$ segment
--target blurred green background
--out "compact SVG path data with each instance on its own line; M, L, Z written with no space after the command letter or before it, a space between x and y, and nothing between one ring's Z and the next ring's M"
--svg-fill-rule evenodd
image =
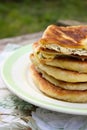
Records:
M49 24L51 24L55 23L60 19L70 19L82 21L86 22L87 20L87 0L0 0L0 38L10 37L17 36L25 34L32 33L44 30Z

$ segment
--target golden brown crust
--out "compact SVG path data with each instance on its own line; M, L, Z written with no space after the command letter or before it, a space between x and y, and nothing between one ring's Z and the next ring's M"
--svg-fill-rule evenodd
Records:
M61 81L54 78L43 71L41 69L37 68L36 69L37 71L41 73L43 78L44 78L48 81L56 86L60 86L58 87L69 90L87 90L87 82L81 83L83 82L77 83L73 83Z
M43 37L41 38L40 43L44 45L49 44L49 43L52 44L52 43L58 45L68 48L87 48L87 44L86 46L87 40L87 27L86 25L82 26L83 25L78 26L74 26L62 27L54 25L50 25L50 27L49 25L43 34ZM85 42L86 39L86 44Z
M54 98L65 101L72 102L83 103L87 102L87 90L82 91L76 90L66 90L61 88L57 86L57 87L49 82L43 78L42 77L36 70L34 66L35 65L31 65L30 69L31 73L31 75L35 83L40 90L47 95L53 98Z
M76 71L82 73L87 73L87 61L83 61L76 59L68 57L64 58L66 57L57 57L59 58L55 58L51 60L49 59L39 58L40 63L48 65L55 67L58 67L63 69Z
M87 82L87 73L81 73L74 71L62 69L57 67L52 67L54 66L47 65L40 63L40 62L37 57L36 57L32 54L31 53L30 58L33 64L43 71L45 72L49 75L57 79L62 81L75 83L78 82Z
M79 56L65 55L59 53L53 50L43 48L39 46L38 42L33 44L34 56L37 57L40 62L40 63L52 66L57 67L64 69L76 71L82 73L87 73L87 60L83 58L82 58Z

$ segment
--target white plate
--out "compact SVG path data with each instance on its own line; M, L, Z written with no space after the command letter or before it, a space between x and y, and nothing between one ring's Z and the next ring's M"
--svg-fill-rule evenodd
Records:
M8 57L3 66L2 71L2 77L4 81L8 88L18 96L24 100L37 106L48 109L54 111L67 113L74 114L83 115L87 115L87 104L71 103L58 100L48 97L39 91L35 85L32 80L31 75L29 71L29 66L31 63L29 59L29 55L31 52L32 48L32 44L21 48L16 51L10 56Z

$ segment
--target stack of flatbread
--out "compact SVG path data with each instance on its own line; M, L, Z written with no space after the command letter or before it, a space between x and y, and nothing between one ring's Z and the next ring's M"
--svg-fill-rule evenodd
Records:
M51 25L47 27L48 28L44 31L43 35L39 41L33 44L33 52L30 56L30 58L32 62L32 64L30 68L31 72L31 75L35 83L40 90L45 94L53 98L57 98L55 99L71 102L76 102L80 103L87 102L87 26L82 25L80 26L74 26L62 27L54 25Z

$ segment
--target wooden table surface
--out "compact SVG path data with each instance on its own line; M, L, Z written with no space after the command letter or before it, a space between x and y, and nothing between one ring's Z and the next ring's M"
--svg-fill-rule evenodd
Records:
M16 44L25 45L30 43L31 41L31 43L36 41L41 37L43 32L39 32L37 33L29 34L16 37L9 38L5 38L0 40L0 50L1 52L8 43Z

